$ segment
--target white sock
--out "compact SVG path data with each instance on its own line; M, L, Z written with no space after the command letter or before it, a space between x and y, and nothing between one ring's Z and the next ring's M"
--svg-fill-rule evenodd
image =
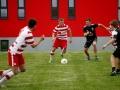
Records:
M4 70L2 76L4 76L13 69L7 69L9 70Z
M10 77L10 78L15 74L13 73L15 72L11 71L6 74L6 75Z
M14 75L13 71L11 71L7 73L0 81L0 85L2 85L2 83L3 83L7 80L11 78L13 75L14 77Z

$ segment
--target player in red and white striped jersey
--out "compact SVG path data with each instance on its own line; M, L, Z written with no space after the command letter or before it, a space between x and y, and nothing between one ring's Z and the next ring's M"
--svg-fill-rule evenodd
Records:
M44 39L44 36L42 36L38 42L35 42L33 36L32 32L34 31L37 23L36 20L32 19L30 19L28 23L28 26L26 26L23 28L21 30L18 36L13 44L9 47L8 54L8 62L11 67L11 69L2 71L0 71L0 74L2 77L0 81L0 85L2 85L4 81L8 80L9 79L13 76L17 74L19 72L25 72L25 70L24 63L25 65L24 59L22 54L24 49L27 45L29 45L34 48L35 47L39 45Z
M50 53L50 62L49 60L50 64L53 60L54 53L57 48L60 47L62 51L61 53L62 59L63 57L63 56L66 52L67 44L68 34L70 37L70 41L69 41L71 44L72 40L72 35L70 27L68 25L64 24L64 20L65 19L61 18L58 20L58 24L54 29L52 35L53 43L53 47Z

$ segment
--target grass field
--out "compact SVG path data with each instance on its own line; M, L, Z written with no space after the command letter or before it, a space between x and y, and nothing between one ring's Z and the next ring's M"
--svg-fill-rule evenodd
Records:
M108 76L110 75L111 67L109 60L110 54L112 53L108 52L99 52L99 61L97 61L93 59L90 61L84 60L84 54L81 52L76 53L72 53L70 52L66 54L66 58L68 59L68 64L64 65L63 66L60 62L60 58L59 54L60 53L56 54L55 61L52 65L48 63L49 59L49 54L47 53L37 52L35 53L25 53L26 65L27 71L24 73L18 74L18 75L14 77L6 83L7 87L3 88L0 88L0 90L120 90L120 76ZM4 69L8 68L6 62L7 56L6 58L6 53L1 53L0 51L0 69Z

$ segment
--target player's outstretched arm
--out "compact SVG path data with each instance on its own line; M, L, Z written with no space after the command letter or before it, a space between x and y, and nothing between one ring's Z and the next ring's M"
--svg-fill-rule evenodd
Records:
M102 49L104 49L111 44L115 42L115 40L117 39L114 38L110 39L107 43L102 46Z
M98 26L102 27L108 30L109 30L109 28L102 24L98 24Z
M38 42L33 42L35 43L31 45L32 47L33 48L34 48L40 44L44 39L45 36L43 34Z
M102 27L107 30L108 30L108 31L111 35L111 29L108 27L102 24L98 24L98 26Z

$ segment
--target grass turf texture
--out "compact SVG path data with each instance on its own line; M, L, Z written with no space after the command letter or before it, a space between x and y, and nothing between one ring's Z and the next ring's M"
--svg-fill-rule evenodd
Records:
M60 62L60 56L58 52L55 57L55 62L52 64L48 63L49 59L49 54L47 53L35 52L37 53L26 53L24 54L26 62L26 66L27 70L25 73L18 74L18 75L14 77L6 83L7 87L4 88L0 88L0 90L120 90L120 76L110 76L111 67L109 59L111 53L109 52L99 52L99 61L97 61L93 59L90 61L84 60L84 55L82 52L78 53L72 53L70 52L66 54L66 58L68 59L68 64L62 65ZM8 67L6 63L7 56L6 53L4 53L0 52L0 69L4 69ZM92 57L92 55L94 54L90 53Z

